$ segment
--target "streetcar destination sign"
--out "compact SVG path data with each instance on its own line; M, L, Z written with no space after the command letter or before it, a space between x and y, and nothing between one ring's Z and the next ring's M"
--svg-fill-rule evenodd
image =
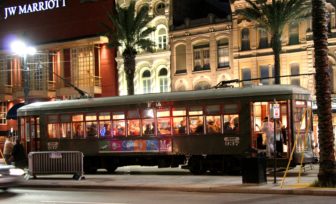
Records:
M4 8L4 19L6 19L9 17L19 15L27 14L31 13L44 11L58 9L66 6L66 0L45 0L41 1L38 1L33 3L20 5L7 7Z

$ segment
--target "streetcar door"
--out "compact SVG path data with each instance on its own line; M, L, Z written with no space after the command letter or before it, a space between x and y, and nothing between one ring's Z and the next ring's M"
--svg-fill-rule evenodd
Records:
M39 117L27 117L21 119L21 138L25 140L26 142L26 146L27 152L36 151L40 149L39 145L40 145L39 139L40 140L39 121Z

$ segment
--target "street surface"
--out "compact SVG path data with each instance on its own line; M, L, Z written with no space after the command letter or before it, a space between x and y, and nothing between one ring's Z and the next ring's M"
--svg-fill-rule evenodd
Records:
M296 203L315 204L319 203L324 204L335 204L335 197L323 196L309 196L287 195L255 194L215 193L205 193L166 191L152 191L130 190L108 190L72 189L59 189L41 190L37 189L33 190L25 189L11 189L7 192L0 192L0 203L3 204L159 204L210 204L238 204L242 203L257 204L279 204Z

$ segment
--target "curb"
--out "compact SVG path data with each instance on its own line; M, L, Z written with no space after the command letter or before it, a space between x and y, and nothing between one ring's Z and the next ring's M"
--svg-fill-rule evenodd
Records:
M201 187L197 187L175 186L159 186L151 185L153 186L139 185L134 186L126 185L80 185L50 184L23 184L18 187L21 188L56 188L89 189L96 189L132 190L158 191L175 191L192 192L215 193L237 193L260 194L274 194L285 195L283 194L292 195L302 195L325 196L336 196L336 189L328 188L323 188L309 187L301 189L289 188L291 189L281 189L280 187L276 189L268 188L255 188L255 186L234 186L212 187L207 186Z

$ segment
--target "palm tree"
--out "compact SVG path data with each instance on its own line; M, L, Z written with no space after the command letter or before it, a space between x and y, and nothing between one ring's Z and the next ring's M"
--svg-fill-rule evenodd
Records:
M250 20L255 21L260 27L265 28L267 32L271 34L271 44L273 52L274 58L275 82L276 84L280 84L280 54L282 50L282 44L281 39L284 28L287 23L294 21L299 20L307 16L310 6L307 0L272 0L269 4L267 0L246 0L249 6L249 7L243 9L237 10L237 14L239 14Z
M332 123L331 102L331 83L328 59L328 30L326 21L325 4L325 0L312 0L312 13L314 48L315 65L316 73L315 77L316 83L316 94L318 118L318 127L319 131L318 134L320 149L320 167L318 175L318 182L320 186L336 186L336 170L334 146L334 139Z
M124 63L124 68L126 75L127 87L128 95L134 95L134 84L135 62L135 58L137 54L137 47L147 51L153 51L154 42L147 38L149 34L153 32L156 28L147 27L148 23L153 19L148 16L148 7L144 6L137 13L135 9L135 1L131 1L129 6L124 8L118 5L108 13L109 25L105 24L106 31L105 36L109 37L109 46L116 48L121 47L123 51L122 52Z

